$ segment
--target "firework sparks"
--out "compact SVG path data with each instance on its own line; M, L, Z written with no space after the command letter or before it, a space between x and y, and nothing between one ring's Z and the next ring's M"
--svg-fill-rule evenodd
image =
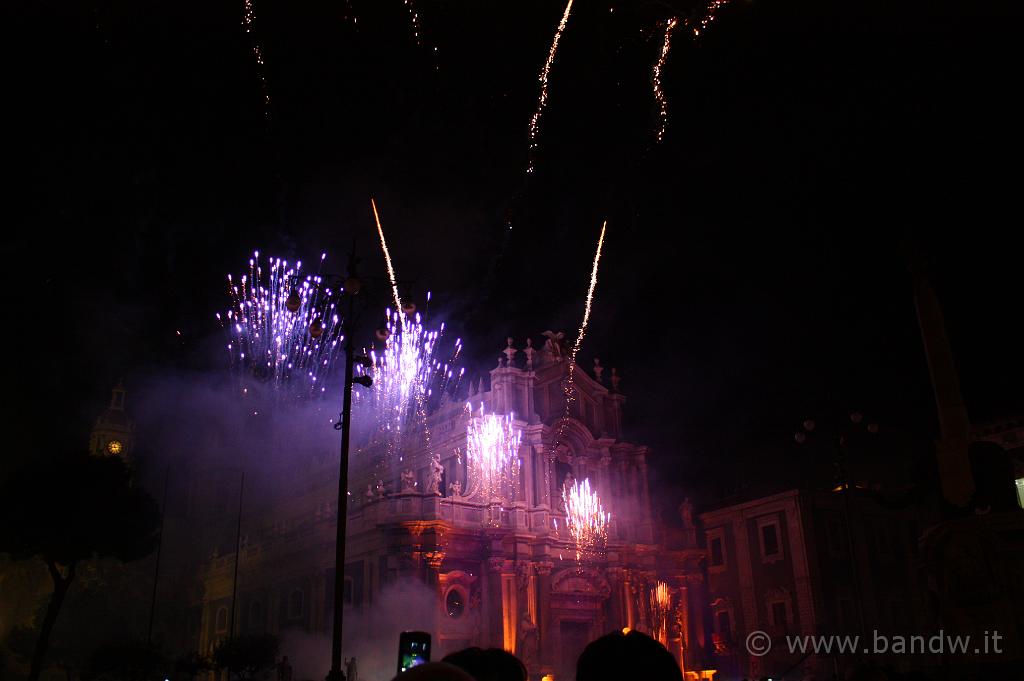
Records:
M704 13L700 19L696 22L688 24L695 38L700 36L700 33L705 30L715 19L715 13L723 6L728 3L728 0L712 0L707 6Z
M662 581L657 581L649 591L650 610L652 617L652 636L663 644L667 645L668 624L671 605L671 593L667 584Z
M270 97L268 85L264 73L265 66L261 48L259 43L256 39L252 29L252 22L255 17L253 7L252 0L245 0L244 5L243 20L242 24L251 42L253 55L257 65L257 74L261 83L261 87L264 103L264 114L268 119L270 115Z
M421 46L421 42L419 16L413 0L403 0L409 16L414 38L417 45Z
M512 491L519 471L519 458L518 453L522 438L522 431L514 425L514 415L485 414L482 402L477 415L472 415L472 406L467 403L466 407L471 416L467 424L467 462L478 489L487 501L504 498L506 492Z
M546 62L540 74L539 79L541 86L538 104L529 124L529 155L527 173L532 173L534 169L534 158L536 149L538 145L537 139L539 131L540 121L547 103L548 95L548 84L550 71L553 64L561 36L567 24L571 11L573 0L568 0L564 11L555 33Z
M566 512L566 525L574 542L577 562L581 562L585 555L599 551L607 540L607 532L611 515L604 510L597 492L591 488L589 478L580 482L573 480L571 484L563 485L562 493Z
M447 363L437 359L439 340L445 330L443 324L436 330L427 330L419 313L400 321L404 314L387 310L388 322L384 330L385 346L379 353L375 350L370 353L373 376L372 389L366 394L368 405L375 415L378 435L392 450L400 445L405 435L414 431L417 424L425 424L427 402L435 390L445 391L455 377L461 378L461 371L456 375L452 366L461 351L461 340L456 339L454 353Z
M569 379L571 381L577 355L583 341L587 329L592 308L593 297L597 282L599 264L602 253L607 223L606 219L602 225L593 262L589 285L585 303L584 315L575 341L570 354Z
M375 200L371 198L371 203L382 249L385 259L393 295L393 300L396 312L401 312L403 308L398 289L397 280L384 234Z
M227 335L227 348L232 367L240 371L243 393L247 394L251 379L271 385L276 395L290 399L318 395L326 391L326 383L341 345L341 323L333 299L335 292L326 287L318 274L301 275L302 263L298 262L293 266L279 258L269 258L265 272L257 250L249 261L249 271L237 280L228 274L228 292L233 306L225 313L215 315Z
M596 288L599 264L602 252L607 223L606 219L602 225L593 263L587 295L585 301L584 315L575 341L570 352L567 379L563 389L565 397L565 408L555 437L552 442L553 451L560 443L570 416L571 404L575 398L574 380L577 356L588 327L592 306L594 292Z
M666 61L671 48L671 40L680 21L675 17L671 17L666 23L661 48L657 59L652 68L652 85L655 99L659 107L658 127L655 136L656 143L662 142L666 131L668 119L668 105L663 86L663 73ZM682 22L689 29L694 39L698 38L715 19L717 11L730 0L712 0L706 7L702 15L695 21L687 19Z
M662 83L662 74L671 46L671 40L678 22L676 18L671 18L666 24L662 46L657 60L654 65L652 75L652 82L655 98L659 106L659 125L655 140L660 143L663 139L666 130L668 117L668 107Z

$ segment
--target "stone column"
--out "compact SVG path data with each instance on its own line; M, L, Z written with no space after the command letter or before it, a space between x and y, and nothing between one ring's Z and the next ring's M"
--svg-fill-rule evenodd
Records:
M554 669L555 661L553 641L552 622L550 605L551 601L551 574L554 564L550 562L540 562L535 564L535 569L537 577L538 603L538 633L539 655L542 671L547 672Z
M615 628L620 629L627 626L627 618L624 609L625 602L622 596L622 585L624 573L624 568L612 567L607 569L606 573L609 584L611 588L611 596L608 600L609 606L609 618L614 624Z
M679 633L678 650L678 656L681 670L685 673L687 666L687 655L690 648L690 627L689 592L685 582L678 588L679 600L675 613L678 624Z
M516 641L518 622L517 612L518 608L517 600L516 577L510 561L505 561L505 565L503 565L501 575L502 621L502 636L503 648L508 652L514 654L516 650Z
M624 625L632 630L636 627L635 611L632 596L632 575L628 570L623 572L621 592L621 597L625 614L626 624Z
M644 522L650 522L650 509L649 486L648 482L646 461L642 458L638 462L638 473L640 480L640 487L643 506L642 513L642 518Z
M487 558L486 565L487 573L484 594L484 625L483 630L485 643L482 647L496 647L503 646L503 611L504 607L503 588L503 570L505 559L501 557Z
M599 460L598 477L598 483L600 492L603 497L608 498L613 494L609 472L611 460L610 454L606 448L601 450L601 456Z

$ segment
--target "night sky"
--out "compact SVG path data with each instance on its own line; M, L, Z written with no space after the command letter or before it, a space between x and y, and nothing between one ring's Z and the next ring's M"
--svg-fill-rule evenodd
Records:
M384 275L368 200L377 197L397 270L415 299L432 290L434 308L466 342L468 371L491 369L510 334L519 347L548 328L576 334L600 222L610 221L594 312L579 363L619 367L628 399L627 438L650 444L659 477L703 498L734 492L763 469L793 470L793 433L801 421L860 409L907 451L935 437L933 407L907 272L908 253L929 255L973 420L983 420L1024 411L1020 318L1020 9L1008 3L733 1L697 43L678 31L664 74L670 117L664 144L653 144L657 112L649 71L662 41L658 21L697 13L699 5L674 2L600 3L577 0L553 67L535 172L526 183L527 125L538 95L537 78L564 4L556 0L496 3L417 0L422 42L417 46L402 0L254 1L253 31L265 59L269 117L240 2L21 3L7 9L6 154L14 182L3 245L7 308L4 339L17 405L36 427L16 429L11 457L81 442L114 383L162 373L223 370L214 312L225 309L224 274L241 271L252 250L313 261L324 249L339 272L354 237L368 275Z

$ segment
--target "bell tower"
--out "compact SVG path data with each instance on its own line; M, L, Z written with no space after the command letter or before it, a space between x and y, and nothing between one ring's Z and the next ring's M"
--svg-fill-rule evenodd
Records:
M134 439L134 429L133 424L126 414L124 409L126 393L123 384L119 383L112 390L110 404L97 419L92 430L90 440L90 453L94 456L119 456L126 459L130 457Z

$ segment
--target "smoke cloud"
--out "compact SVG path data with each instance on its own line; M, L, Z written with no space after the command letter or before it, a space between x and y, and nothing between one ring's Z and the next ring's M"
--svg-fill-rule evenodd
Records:
M437 605L437 595L427 586L413 579L406 579L388 585L374 597L374 603L361 610L346 609L344 627L343 654L345 658L356 657L359 681L389 681L396 673L399 635L402 631L417 630L432 632ZM293 669L293 678L297 681L319 681L330 667L331 641L329 636L290 631L282 634L281 653L288 656Z

